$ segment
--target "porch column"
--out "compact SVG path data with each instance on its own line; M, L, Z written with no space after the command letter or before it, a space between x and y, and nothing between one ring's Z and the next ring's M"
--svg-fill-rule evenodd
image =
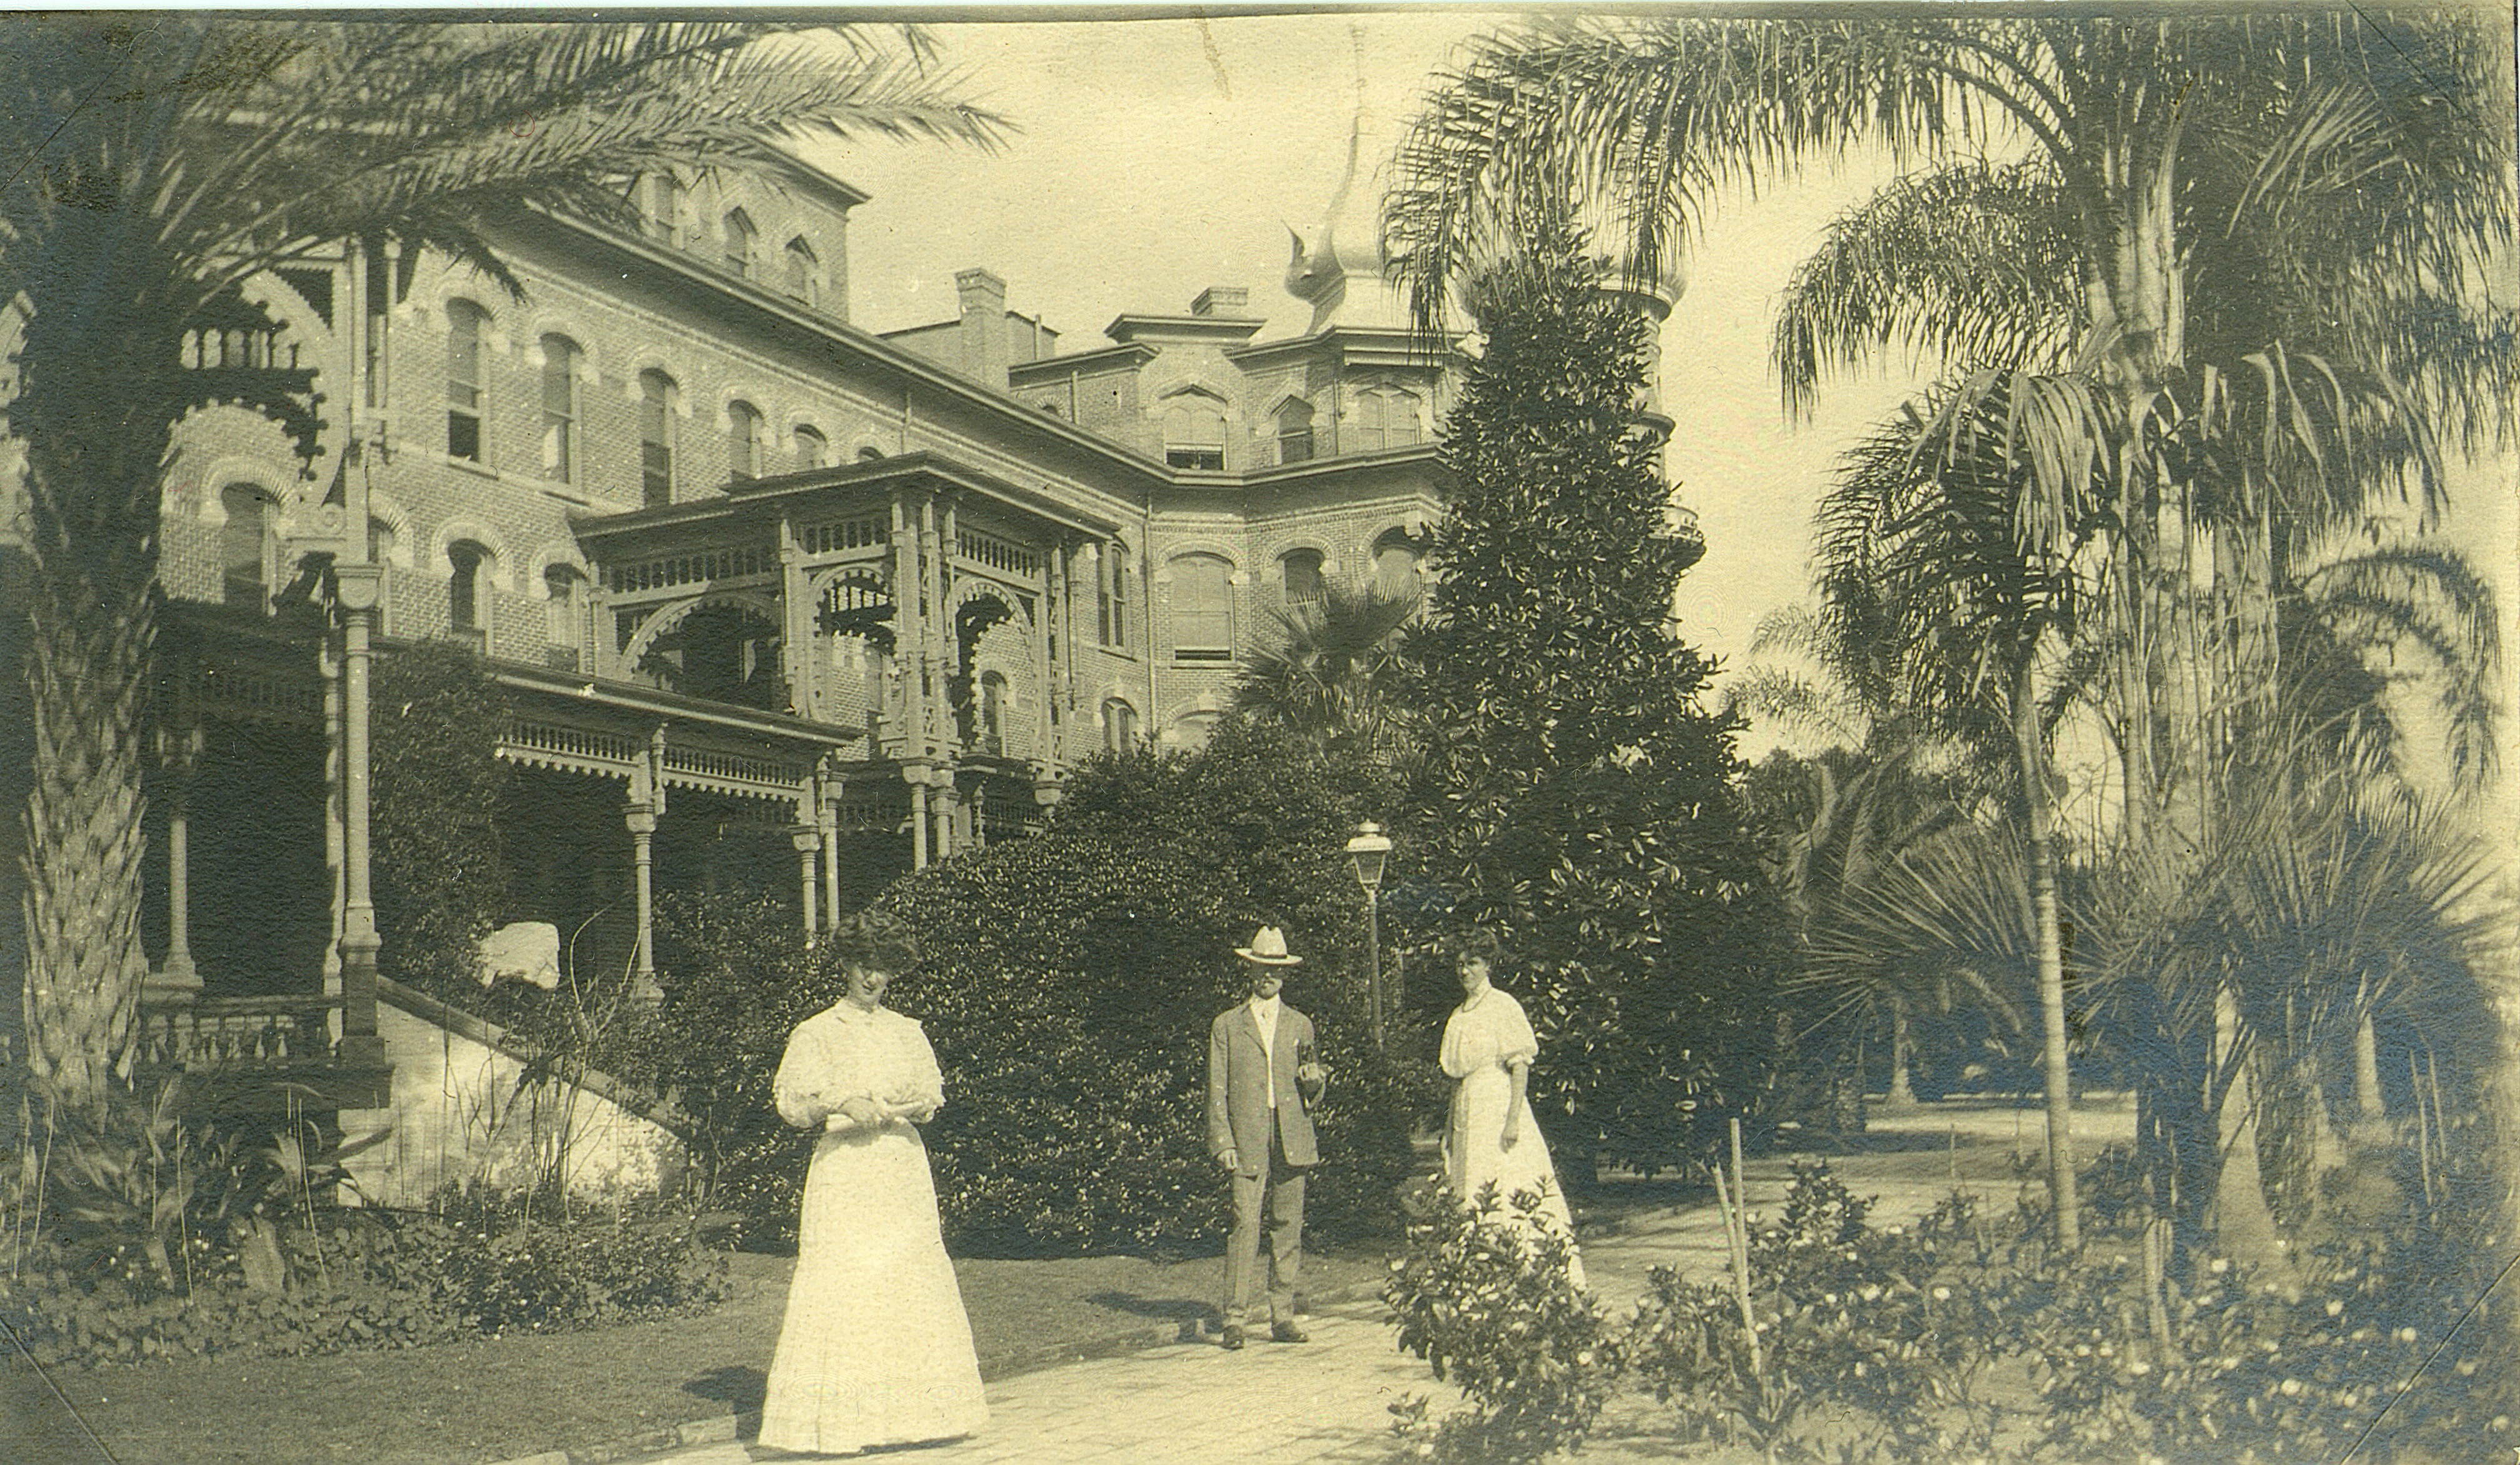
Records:
M929 805L928 790L925 780L926 769L924 763L916 763L905 767L902 773L910 792L914 869L923 869L929 865Z
M189 906L188 795L203 747L203 732L198 722L180 731L167 733L162 740L162 763L168 775L167 809L167 857L168 943L164 961L145 984L151 996L160 999L186 1000L198 995L202 985L189 949Z
M380 946L370 882L370 679L371 644L382 578L382 568L371 562L336 563L335 571L343 619L342 690L342 757L344 905L341 948L342 1020L339 1055L344 1063L383 1064L385 1055L377 1028L376 958ZM354 494L351 542L365 558L365 493ZM364 489L365 470L348 475Z
M1069 595L1067 542L1062 535L1048 548L1044 610L1040 625L1044 650L1042 662L1040 740L1034 761L1037 771L1057 768L1062 760L1061 735L1066 708L1061 706L1065 683L1072 678L1073 645L1066 636Z
M919 531L906 491L897 492L890 507L892 538L895 643L891 660L900 677L899 728L892 755L905 760L925 758L928 748L925 705L925 615Z
M930 803L936 821L934 842L938 859L950 859L955 852L957 840L956 832L960 802L960 795L949 770L933 775L935 791Z
M635 800L624 808L624 821L633 840L636 927L634 970L634 993L644 1000L661 997L661 990L655 982L652 954L652 840L657 824L657 814L652 804Z
M922 603L921 648L922 687L928 704L921 728L921 750L927 755L954 744L949 732L951 710L945 681L950 669L946 655L949 635L953 634L946 599L949 583L945 556L949 549L941 522L945 515L933 494L922 499L920 531L924 570L919 585Z
M824 931L837 930L841 915L838 845L838 803L843 777L828 768L818 777L815 813L822 849Z
M988 842L985 824L986 801L986 784L975 784L968 796L968 804L969 815L970 845L975 851L986 850Z
M791 846L797 854L799 865L801 926L809 942L820 928L818 912L818 857L822 847L822 834L817 824L811 821L802 821L789 827Z

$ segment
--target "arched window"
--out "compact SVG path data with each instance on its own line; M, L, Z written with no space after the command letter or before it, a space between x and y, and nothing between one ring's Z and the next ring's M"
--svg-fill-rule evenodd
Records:
M1183 751L1193 752L1203 748L1213 735L1221 717L1219 713L1212 711L1199 711L1182 715L1174 720L1167 741L1170 745Z
M1314 455L1314 409L1308 401L1292 400L1280 407L1276 415L1276 429L1280 465L1290 465L1310 460Z
M1201 392L1182 392L1167 400L1162 418L1166 465L1173 467L1202 470L1222 470L1226 464L1226 422L1220 401Z
M492 560L489 550L476 543L460 541L448 546L447 554L451 569L448 585L448 625L453 632L477 638L488 619L485 610L485 595Z
M1173 655L1176 662L1227 662L1233 660L1234 631L1232 569L1227 560L1213 555L1192 554L1170 559Z
M744 210L739 207L728 212L723 219L724 265L730 272L750 279L756 270L757 231Z
M1002 673L993 670L982 673L979 679L978 748L981 753L992 756L1003 756L1005 752L1005 717L1009 688L1008 681Z
M1359 392L1355 399L1353 427L1345 447L1351 452L1374 452L1415 445L1421 441L1418 397L1412 393L1393 387L1374 387Z
M230 606L257 611L264 609L268 575L270 500L263 490L253 484L236 483L222 488L220 498L227 518L220 537L223 602Z
M478 463L482 461L482 416L485 401L482 351L486 314L477 304L463 298L448 303L447 404L447 450L451 458Z
M1302 549L1289 552L1280 559L1283 599L1291 604L1319 601L1324 596L1323 555L1319 550Z
M818 305L820 269L819 260L811 246L801 236L788 242L784 250L785 279L784 284L787 294L810 306Z
M651 369L640 373L641 403L640 416L643 502L649 508L672 503L678 389L673 379L661 371Z
M759 412L748 402L737 401L728 405L728 466L730 479L748 480L759 476L762 464L763 421Z
M1403 530L1391 529L1377 538L1373 546L1374 589L1385 599L1404 599L1417 598L1422 587L1420 572L1421 546Z
M871 446L863 446L856 451L856 459L860 462L871 462L882 460L885 455L878 448Z
M683 194L682 186L675 176L668 172L652 175L649 181L647 219L652 234L669 246L679 241L678 223Z
M584 578L572 565L555 563L542 573L547 594L547 663L560 670L578 670L583 614L581 596Z
M828 441L820 431L810 426L798 425L793 431L795 463L799 470L820 468L829 466L830 454Z
M562 482L575 482L578 457L578 375L583 355L574 341L561 334L546 334L539 340L542 354L542 466L545 477Z
M1126 578L1127 553L1125 546L1115 542L1100 548L1095 568L1101 644L1114 648L1124 646L1127 627Z
M1101 709L1101 725L1105 749L1115 753L1127 753L1138 746L1138 723L1136 711L1125 700L1115 697L1104 700Z

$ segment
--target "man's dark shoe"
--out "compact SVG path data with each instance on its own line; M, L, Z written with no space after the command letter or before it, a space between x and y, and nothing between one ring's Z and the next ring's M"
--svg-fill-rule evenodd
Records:
M1298 1344L1310 1342L1310 1335L1295 1323L1288 1321L1279 1321L1274 1324L1271 1331L1271 1337L1274 1342L1288 1344Z
M1223 1326L1221 1341L1222 1347L1229 1351L1241 1350L1245 1345L1246 1338L1244 1329L1240 1324L1229 1323Z

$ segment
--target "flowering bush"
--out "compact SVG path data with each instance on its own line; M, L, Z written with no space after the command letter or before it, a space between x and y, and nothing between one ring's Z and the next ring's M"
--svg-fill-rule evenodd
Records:
M2043 1443L2065 1459L2181 1459L2210 1454L2272 1460L2334 1460L2359 1450L2367 1458L2500 1458L2520 1443L2492 1389L2510 1372L2493 1328L2471 1317L2453 1333L2483 1281L2458 1259L2437 1255L2437 1244L2401 1226L2318 1248L2291 1283L2250 1276L2224 1258L2203 1259L2188 1288L2167 1287L2172 1348L2159 1355L2137 1322L2143 1314L2138 1269L2122 1251L2087 1257L2074 1285L2054 1288L2046 1306L2019 1311L2017 1330L2047 1406Z
M1756 1233L1749 1249L1752 1306L1760 1347L1755 1360L1742 1328L1738 1296L1729 1284L1692 1285L1658 1267L1628 1345L1634 1367L1659 1399L1675 1408L1686 1439L1728 1439L1755 1445L1774 1459L1832 1459L1858 1448L1867 1456L1936 1462L1990 1450L1995 1414L1975 1394L1991 1358L1989 1319L1975 1296L1943 1280L1948 1254L1972 1247L1972 1205L1955 1196L1915 1228L1873 1229L1867 1221L1870 1202L1854 1196L1822 1166L1798 1166L1778 1223Z
M1539 1219L1540 1196L1524 1191L1502 1203L1491 1183L1470 1204L1441 1191L1425 1216L1410 1223L1408 1254L1394 1262L1383 1295L1399 1325L1399 1346L1430 1361L1437 1378L1455 1383L1477 1408L1429 1427L1422 1398L1395 1407L1401 1432L1422 1457L1487 1461L1532 1460L1582 1443L1625 1366L1622 1333L1592 1295L1576 1287L1570 1277L1572 1241Z

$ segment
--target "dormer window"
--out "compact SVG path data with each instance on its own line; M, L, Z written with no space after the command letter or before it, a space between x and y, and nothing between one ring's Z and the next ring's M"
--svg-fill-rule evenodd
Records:
M1226 422L1221 401L1204 392L1182 392L1167 400L1162 419L1165 461L1169 467L1221 472L1226 466Z
M667 245L677 244L679 239L677 222L680 211L683 191L679 181L669 172L650 176L647 194L647 223L652 235Z
M784 288L787 294L810 307L818 305L819 260L811 246L801 236L788 242L784 252Z
M757 230L744 210L739 207L727 213L723 219L724 266L730 272L748 279L753 277L756 267Z
M1275 420L1280 465L1289 465L1309 461L1314 455L1314 409L1310 403L1299 400L1291 400L1279 408Z
M1347 451L1369 453L1416 445L1422 440L1418 412L1419 400L1416 394L1394 387L1372 387L1356 394Z

